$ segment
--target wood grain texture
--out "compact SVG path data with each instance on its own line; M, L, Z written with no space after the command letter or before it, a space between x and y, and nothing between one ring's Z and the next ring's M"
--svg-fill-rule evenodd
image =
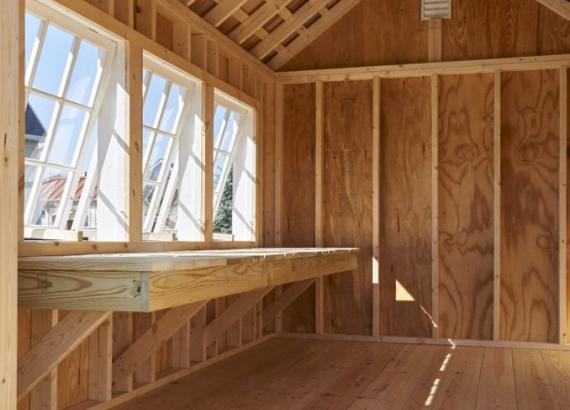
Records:
M558 238L559 104L558 72L554 71L532 71L516 73L505 73L502 78L502 101L501 196L501 338L507 340L546 342L556 342L558 333Z
M430 84L429 78L383 80L381 97L380 202L380 333L384 335L430 337L432 328L431 317L431 224L431 145ZM402 294L404 290L409 293L409 298Z
M372 109L373 89L371 80L360 82L341 82L324 84L324 142L323 193L323 233L325 245L334 244L356 246L360 248L358 270L350 273L337 274L324 278L324 331L332 333L359 334L367 335L372 333L372 145Z
M320 68L331 68L374 65L394 63L409 63L426 61L428 55L427 44L427 24L420 22L420 2L413 0L364 0L334 25L311 43L280 70L285 71Z
M88 392L89 388L88 384L89 362L89 344L87 340L82 343L63 360L58 366L57 397L57 409L66 408L78 404L88 399ZM73 313L69 311L59 311L59 321L63 320L68 315Z
M314 83L284 86L283 143L282 162L283 178L281 209L281 229L283 246L314 246L315 212L315 90ZM282 317L282 327L284 331L315 332L315 289L313 285L288 307L284 311ZM295 195L295 200L290 199Z
M543 55L563 53L570 51L570 23L546 8L540 5L534 0L482 0L475 2L468 0L457 0L453 6L452 18L443 23L443 60L457 60L534 55Z
M439 201L439 337L488 340L493 338L493 250L494 243L493 220L493 155L494 75L440 76L439 99L439 169L438 189Z

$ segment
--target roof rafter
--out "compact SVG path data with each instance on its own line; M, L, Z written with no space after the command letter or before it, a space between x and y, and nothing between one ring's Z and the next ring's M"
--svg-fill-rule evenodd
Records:
M296 32L301 26L322 9L324 8L324 2L322 1L318 2L313 0L306 3L287 20L280 25L264 39L253 48L250 52L260 59L265 57L278 47L281 43L283 41Z
M283 66L317 37L333 25L358 4L362 1L360 0L341 0L329 9L325 7L320 11L321 17L306 29L303 25L299 31L299 36L291 42L288 46L269 61L269 65L272 69L277 70Z
M220 26L220 25L234 13L244 4L249 0L220 0L218 4L207 13L204 17L209 23L216 27Z
M239 26L229 34L230 38L239 44L241 44L258 31L269 20L284 9L291 0L268 0Z
M563 0L538 0L536 1L551 10L568 20L570 20L570 2Z

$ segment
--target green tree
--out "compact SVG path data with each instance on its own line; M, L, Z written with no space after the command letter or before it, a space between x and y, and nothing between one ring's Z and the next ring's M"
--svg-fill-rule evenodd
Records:
M229 172L220 202L220 205L214 221L213 231L216 233L231 234L232 232L232 220L233 198L233 166Z

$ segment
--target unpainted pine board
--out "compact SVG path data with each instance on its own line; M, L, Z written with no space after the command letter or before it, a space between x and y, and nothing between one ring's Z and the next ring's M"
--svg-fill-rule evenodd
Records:
M82 402L88 400L89 388L88 384L89 364L89 340L87 339L76 349L65 358L58 366L58 379L57 400L59 409L66 408ZM59 311L59 321L61 322L70 311Z
M31 325L32 311L29 309L20 308L18 311L18 321L17 328L18 332L17 337L17 355L18 359L22 358L30 349L31 345ZM17 408L19 410L28 410L30 405L30 398L28 394L27 396L18 401Z
M315 230L315 162L315 88L314 84L285 85L283 93L284 102L283 127L282 178L283 182L281 196L281 228L282 246L314 246ZM315 288L312 286L284 311L282 317L282 326L284 332L315 332Z
M352 403L348 408L352 410L359 409L376 409L380 408L393 409L402 409L406 408L415 409L423 407L430 399L430 395L441 377L442 366L449 364L451 351L451 347L438 346L434 350L435 346L417 345L406 345Z
M372 133L373 126L372 113L373 88L372 81L324 83L323 100L323 139L324 143L323 166L323 232L324 244L334 246L348 245L360 248L357 270L331 275L324 278L324 332L331 333L369 335L372 331L372 225L373 221L372 208Z
M420 21L420 9L421 3L416 0L363 0L330 28L313 41L282 68L283 71L330 68L368 66L385 64L425 62L428 53L428 45L427 24Z
M156 372L157 375L171 367L172 347L171 339L169 340L157 349L155 354ZM165 310L157 311L155 314L156 321L160 320L160 318L169 310Z
M544 360L539 350L514 349L513 353L516 388L517 404L519 410L549 409L556 410L560 408L556 398L556 394L550 381Z
M429 403L435 408L440 409L474 409L477 397L484 348L472 348L458 347L453 350L452 354L453 358L446 368L434 394L433 401Z
M538 25L539 29L538 34L538 55L550 55L567 53L570 49L570 22L546 7L539 5L538 16Z
M431 283L432 279L431 254L432 231L431 150L430 78L387 79L381 82L380 181L380 312L380 333L384 335L427 337L431 336L432 323L430 317L432 305Z
M489 74L458 76L441 76L439 91L439 136L438 197L439 230L438 234L439 260L439 337L490 340L493 336L493 301L494 239L493 200L494 180L493 176L494 96L494 74Z
M559 91L557 70L508 73L502 74L501 178L501 339L508 340L542 342L556 342L558 337L558 250L559 128Z
M120 356L133 342L134 336L134 326L133 313L129 312L113 312L113 343L112 352L113 354L112 359L114 360ZM122 392L127 392L132 390L133 384L133 377L131 376L113 385L113 391Z
M566 351L549 351L543 350L541 352L546 369L548 377L553 389L560 408L565 409L570 408L570 352Z
M264 84L262 97L263 101L261 112L262 116L262 148L263 152L262 165L263 169L262 174L262 186L263 204L262 208L263 220L263 241L262 246L266 247L273 246L277 246L275 229L277 192L279 185L276 181L276 166L281 154L277 152L277 144L276 137L278 122L276 119L278 103L276 102L278 95L275 84ZM230 74L230 83L232 78Z
M141 384L153 382L156 376L156 355L151 355L139 368L135 373L133 377L134 384ZM134 341L136 342L139 338L143 336L148 329L156 322L156 313L135 313L133 316Z
M517 410L513 361L513 353L512 349L489 348L485 348L483 355L483 359L476 405L476 410L486 410L491 408L505 410Z

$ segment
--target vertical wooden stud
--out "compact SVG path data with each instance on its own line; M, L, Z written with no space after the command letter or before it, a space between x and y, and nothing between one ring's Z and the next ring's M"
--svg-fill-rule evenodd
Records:
M156 379L156 354L151 354L136 371L134 377L134 381L138 384L148 384L153 383ZM156 321L156 313L136 313L134 319L134 327L135 339L141 337L147 330L153 326Z
M566 250L567 198L567 147L568 125L568 67L564 66L560 70L560 122L559 187L559 287L559 344L566 344L566 296L566 279L567 269L566 262L567 254Z
M322 81L317 81L316 86L316 122L315 167L315 247L324 247L323 204L323 194L324 140L323 142L324 134L323 126L324 119L323 104L324 86ZM324 280L322 276L316 279L316 298L315 302L316 334L324 334Z
M121 355L133 342L134 331L133 314L129 312L115 312L113 319L113 359L115 359ZM133 391L133 375L130 375L113 382L113 392L121 393Z
M428 61L433 62L442 61L442 19L437 19L435 20L428 20Z
M381 82L380 78L374 78L373 83L373 139L372 144L373 148L372 159L372 182L373 198L372 202L373 236L372 241L373 247L372 270L373 298L373 310L372 314L373 322L373 336L379 336L380 332L380 287L379 282L380 270L380 266L379 262L380 258L380 119L381 97Z
M51 373L30 392L30 410L57 410L57 369L54 369ZM51 328L57 324L58 318L58 310L51 310L35 309L31 311L31 347L34 347Z
M196 65L203 69L207 69L207 40L206 36L202 33L195 32L191 31L191 62Z
M112 347L113 343L112 336L112 331L113 327L112 320L112 315L110 319L102 324L89 338L89 387L88 396L90 400L97 401L109 401L112 397Z
M191 361L197 363L203 362L206 358L206 347L204 341L204 329L206 325L206 307L204 307L192 318L190 322L191 326L191 350Z
M24 0L0 0L0 62L0 95L2 95L2 110L0 110L0 158L2 162L0 169L0 184L2 191L10 193L0 203L0 286L0 360L0 409L16 409L17 349L17 266L19 221L21 221L18 204L18 190L20 142L24 133L21 125L24 124L22 95L24 97L24 60Z
M190 339L191 335L190 330L190 322L188 321L176 332L172 338L171 361L172 367L181 369L185 369L189 367L191 359L190 354Z
M136 0L136 9L135 24L136 30L140 32L153 40L156 40L156 19L157 15L156 4L156 0Z
M494 269L493 312L493 340L500 340L501 290L501 86L501 72L496 70L494 84L494 180L494 204L493 208L494 230Z
M432 154L432 317L433 327L432 338L438 338L439 309L439 262L438 241L439 237L438 230L438 172L438 157L439 123L439 78L435 73L431 77L431 98Z
M283 246L282 231L282 214L283 160L283 147L284 117L284 87L282 83L277 83L276 85L275 116L276 129L275 140L275 189L275 227L274 231L275 239L275 245L279 247Z
M143 144L142 137L142 113L143 109L142 90L143 60L142 49L131 41L127 45L127 85L129 97L130 112L129 125L129 205L129 241L134 242L142 240L142 205L143 201L142 196L142 148Z
M114 2L114 9L113 14L115 18L132 28L134 27L135 21L135 0L118 0Z
M174 52L188 61L191 61L192 55L192 37L190 24L186 22L173 22L173 50Z
M204 217L205 237L206 243L211 243L213 239L213 154L214 110L214 88L210 85L205 84L203 88L204 138L205 138L203 145L204 149L203 155L205 167L203 186L203 192L204 196L203 200L205 216Z

